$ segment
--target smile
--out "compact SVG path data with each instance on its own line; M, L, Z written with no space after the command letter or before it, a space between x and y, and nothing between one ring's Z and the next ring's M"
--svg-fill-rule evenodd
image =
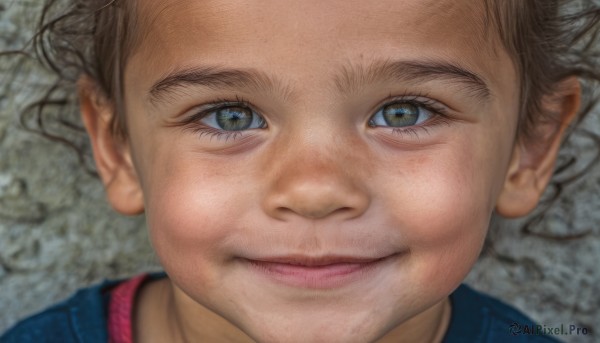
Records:
M329 289L338 288L364 280L368 279L378 270L391 263L400 254L394 254L378 258L369 258L345 256L326 256L317 258L306 256L286 256L246 260L251 270L264 277L278 283L292 287L314 289Z

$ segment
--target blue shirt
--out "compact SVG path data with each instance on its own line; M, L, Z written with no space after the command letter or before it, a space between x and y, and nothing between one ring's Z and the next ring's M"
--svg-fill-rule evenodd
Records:
M538 334L537 326L532 320L516 309L490 296L480 293L465 285L461 285L450 297L452 308L450 324L442 343L471 343L475 342L496 343L508 342L513 343L555 343L560 342L552 337Z
M117 281L107 281L101 284L80 290L70 298L20 322L0 337L0 343L104 343L108 342L107 318L110 290L120 282ZM559 342L553 338L535 334L535 324L518 310L496 299L478 292L465 285L461 285L450 297L452 312L449 327L444 339L444 343L498 343L513 342L546 343ZM152 278L164 277L163 273L151 275Z

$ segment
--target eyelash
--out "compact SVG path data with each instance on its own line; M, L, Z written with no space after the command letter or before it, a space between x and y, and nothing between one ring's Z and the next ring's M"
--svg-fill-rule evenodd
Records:
M217 111L231 107L239 107L246 108L255 113L256 113L248 101L236 95L235 100L227 99L218 99L211 103L204 105L205 109L200 110L183 121L177 126L184 126L193 133L197 134L201 137L207 135L211 138L221 139L227 141L230 139L234 140L243 135L242 131L226 131L206 126L196 124L202 119L211 113Z
M421 134L429 134L429 129L439 125L449 125L451 121L448 108L442 105L437 101L433 100L425 93L418 93L414 95L394 96L390 94L389 97L376 107L376 111L375 113L384 107L397 103L404 103L413 105L431 112L432 118L425 120L424 124L419 124L407 127L402 127L392 128L391 133L402 137L411 136L408 138L418 139ZM376 114L372 114L370 118L371 118ZM377 127L379 126L374 126L368 125L372 127Z
M432 118L427 119L424 123L406 127L398 127L392 128L391 133L403 137L408 136L413 139L418 139L421 134L429 134L429 129L439 125L449 125L451 122L447 107L442 105L438 102L430 99L427 94L420 94L405 96L395 96L391 95L384 101L376 107L378 112L383 107L398 103L403 103L410 104L428 111L432 114ZM226 141L230 139L234 140L242 136L244 131L229 131L221 130L207 126L196 124L210 113L231 107L239 107L246 108L258 115L251 104L243 98L236 96L234 100L230 99L218 99L211 103L204 105L205 108L190 116L182 122L175 125L184 127L201 137L207 135L211 138L222 139ZM369 117L369 121L377 113L377 111ZM382 127L375 125L373 126L369 124L370 127Z

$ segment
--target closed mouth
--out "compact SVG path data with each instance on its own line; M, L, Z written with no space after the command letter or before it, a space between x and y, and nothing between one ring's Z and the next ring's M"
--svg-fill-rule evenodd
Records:
M276 256L251 259L246 259L251 269L263 276L277 283L296 288L323 289L331 289L343 287L360 281L370 279L366 276L401 254L397 253L381 257L344 256L340 255L315 256L297 255Z
M386 258L387 256L374 258L368 257L343 256L335 255L330 255L315 257L300 255L289 255L287 256L282 256L259 258L250 260L259 263L265 263L284 264L308 267L315 267L339 264L356 264L371 263Z

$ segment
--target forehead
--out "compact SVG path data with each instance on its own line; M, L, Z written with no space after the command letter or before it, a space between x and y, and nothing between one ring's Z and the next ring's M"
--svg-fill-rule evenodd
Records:
M248 1L236 0L145 0L137 2L136 15L138 19L139 42L127 64L127 70L133 70L133 74L146 74L148 70L163 74L178 66L206 63L251 68L268 69L274 73L283 73L292 78L299 73L319 77L335 68L340 63L365 64L372 60L399 59L447 59L460 62L483 75L491 75L497 66L500 44L496 34L489 34L485 1L461 0L389 0L367 1L341 0L309 0L297 1L263 0Z
M135 3L138 19L148 27L160 28L153 24L164 25L159 27L167 29L185 23L180 20L193 17L200 21L207 21L214 24L218 21L222 24L242 19L243 24L258 18L270 19L269 24L301 19L306 22L314 22L322 18L328 18L331 24L339 24L336 19L342 19L352 15L357 20L362 18L383 19L388 23L426 26L450 19L460 20L454 23L453 29L459 31L471 25L479 29L483 22L482 16L487 5L487 0L382 0L370 2L355 0L257 0L250 1L236 0L139 0ZM381 27L387 24L381 21Z

